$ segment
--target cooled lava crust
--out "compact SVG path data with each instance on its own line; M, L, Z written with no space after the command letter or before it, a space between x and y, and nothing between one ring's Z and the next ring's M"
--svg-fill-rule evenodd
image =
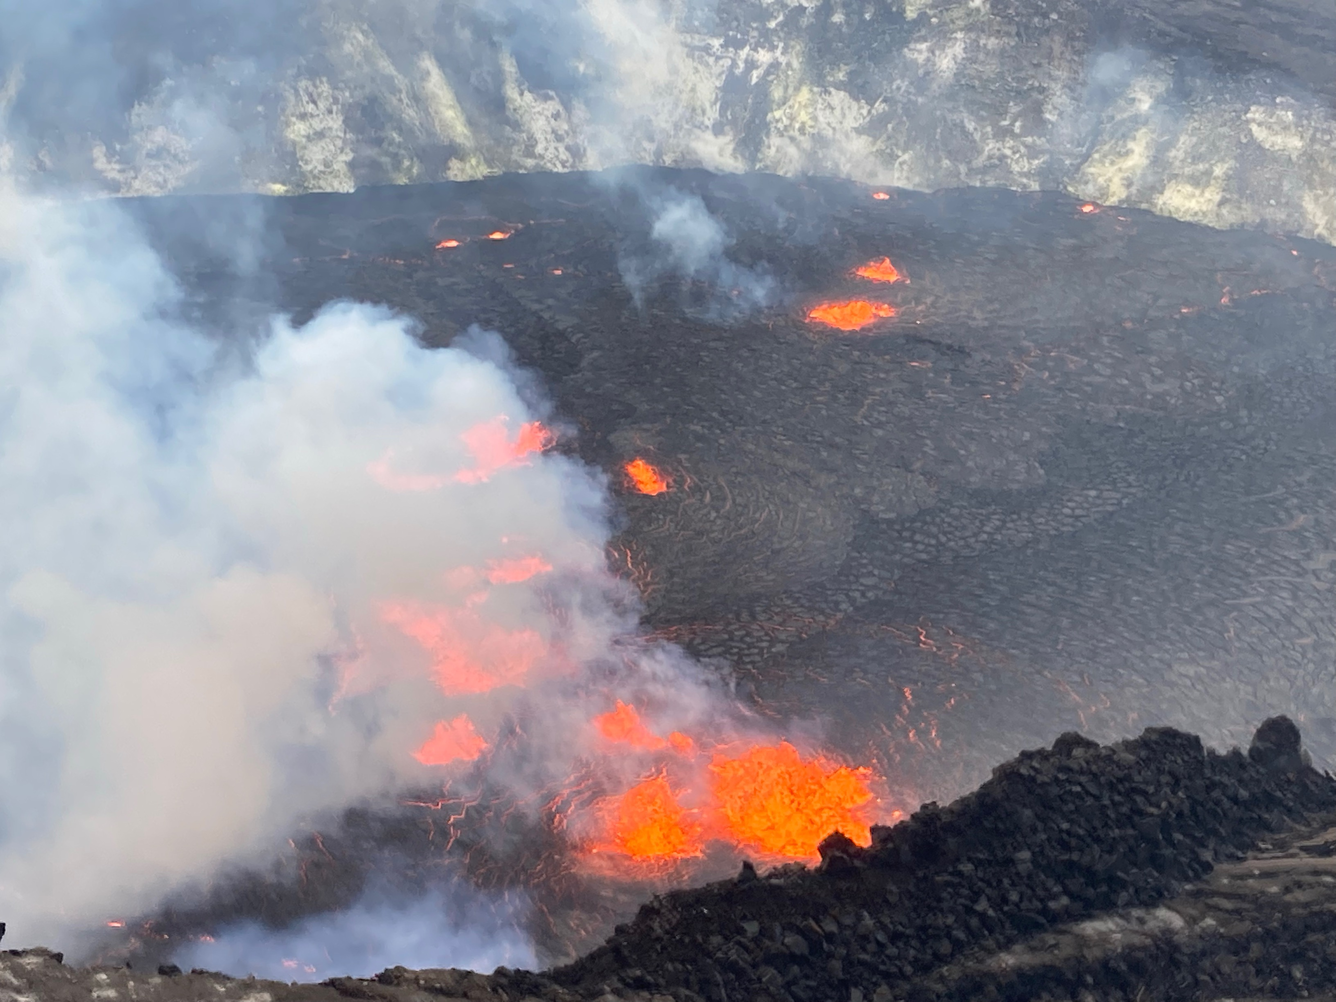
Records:
M1330 588L1336 583L1336 384L1336 248L1259 232L1219 231L1055 194L973 189L922 194L837 181L642 169L621 175L532 175L281 199L251 197L141 200L135 209L180 276L202 321L233 338L277 307L303 320L332 298L374 301L419 318L424 343L445 346L473 323L502 332L571 429L559 445L607 471L618 505L609 562L641 589L646 629L675 640L734 682L737 694L776 720L822 717L834 748L876 767L906 804L951 799L986 778L991 764L1074 728L1107 742L1152 724L1183 728L1222 748L1248 740L1247 724L1279 711L1301 719L1319 761L1336 753L1336 691L1328 684L1336 643ZM189 931L252 915L277 923L354 900L369 867L388 850L428 872L440 863L423 811L354 813L297 849L308 880L295 885L296 860L219 888L206 906L173 912L160 928ZM634 908L634 897L596 895L557 865L545 833L517 832L523 850L501 859L477 816L460 844L478 883L539 888L564 926L542 934L554 960L591 945ZM728 233L731 274L770 282L771 298L753 306L715 271L654 272L653 202L697 194ZM850 333L808 322L813 304L853 297L888 302L897 314ZM265 233L267 257L240 270L209 243L228 221L247 221ZM635 492L622 470L636 456L651 462L672 484L654 496ZM908 281L873 285L851 271L885 256ZM650 273L637 299L622 275Z

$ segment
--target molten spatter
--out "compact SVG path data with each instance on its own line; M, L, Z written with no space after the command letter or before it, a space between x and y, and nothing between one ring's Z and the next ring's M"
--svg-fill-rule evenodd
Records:
M512 235L511 232L501 230L497 230L487 234L487 239L495 241L507 240Z
M854 275L874 282L893 283L904 279L887 256L870 261L854 270Z
M596 847L596 851L615 851L640 860L656 860L679 859L701 855L701 826L692 819L692 814L680 804L666 777L659 775L643 781L606 805L608 816L608 840Z
M461 714L449 722L437 721L432 734L412 755L423 765L444 765L458 761L475 761L487 747L487 743L477 732L470 718L465 714Z
M594 718L593 725L606 740L613 742L619 742L650 750L657 750L665 747L667 742L648 730L634 707L618 700L614 709Z
M820 303L808 311L807 320L845 331L859 330L881 319L894 317L896 313L895 307L885 303L863 300L844 301Z
M522 684L530 670L547 650L539 633L529 629L509 630L483 619L470 607L458 608L406 601L381 603L380 618L417 642L432 657L431 675L438 686L448 694L482 693L505 686Z
M712 794L725 836L768 855L793 859L813 859L818 856L817 847L821 840L837 829L860 844L870 844L869 808L874 798L867 784L871 772L837 765L818 758L804 760L793 746L784 741L775 746L753 748L737 758L716 755L709 767L712 777Z
M472 484L486 482L496 472L506 467L524 464L531 455L545 450L555 443L557 437L540 422L528 422L522 425L513 440L508 436L506 416L500 416L466 431L460 436L476 462L473 468L459 471L455 476L455 481Z
M1080 211L1084 214L1093 214L1100 211L1100 207L1094 203L1085 203L1080 206Z
M666 492L669 488L669 480L665 477L653 466L642 458L638 457L625 464L624 470L632 486L640 493L653 496Z
M890 194L884 191L876 191L872 193L872 198L876 200L882 201L890 199Z
M453 249L461 246L461 242L458 239L448 238L442 240L435 245L435 249L441 250L444 249Z

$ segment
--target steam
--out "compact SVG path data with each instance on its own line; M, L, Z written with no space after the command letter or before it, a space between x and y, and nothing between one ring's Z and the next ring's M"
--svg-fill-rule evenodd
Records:
M700 196L673 189L651 190L637 186L637 192L653 218L649 233L649 246L642 250L624 249L619 258L619 273L638 306L642 306L654 285L670 277L705 286L704 313L717 318L740 314L769 305L777 296L777 284L763 263L754 267L741 266L725 254L732 241L721 223L711 214Z
M101 923L146 911L176 888L199 883L223 865L265 857L306 818L442 778L412 755L440 723L465 714L486 742L530 700L543 707L526 733L531 756L496 763L490 778L525 791L560 777L583 746L590 689L658 699L681 719L720 711L702 675L669 650L618 641L635 627L635 605L604 569L604 486L600 475L567 457L522 448L527 424L545 416L536 385L513 376L500 336L474 330L460 349L424 350L407 319L367 305L331 304L300 329L281 317L246 358L183 322L181 293L126 217L113 204L39 201L8 187L0 198L0 381L6 387L0 441L0 751L0 893L14 938L69 946ZM339 938L336 926L315 924L299 934Z

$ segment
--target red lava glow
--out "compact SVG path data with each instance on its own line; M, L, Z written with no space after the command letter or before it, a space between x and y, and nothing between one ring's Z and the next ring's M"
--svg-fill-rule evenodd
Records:
M555 443L556 435L539 422L524 423L513 440L509 437L506 416L500 416L487 422L482 423L462 433L461 438L474 458L476 465L470 469L459 471L455 476L456 481L472 484L486 482L496 472L506 467L523 464L531 454L542 452Z
M512 235L509 231L497 230L487 234L487 239L495 241L507 240Z
M461 243L458 239L448 238L442 240L435 245L435 249L452 249L461 246Z
M508 584L519 583L552 570L552 565L539 556L534 555L525 557L490 561L486 577L491 584Z
M1084 214L1092 214L1100 211L1100 207L1093 203L1085 203L1080 206L1080 211Z
M612 742L626 743L636 747L652 750L664 748L668 742L649 731L634 707L618 700L613 710L594 718L593 722L595 727L604 738Z
M123 920L109 920L104 924L110 928L122 928L126 925Z
M887 256L870 261L854 270L854 274L859 277L876 282L893 283L904 279Z
M669 488L670 482L656 468L642 458L638 457L625 464L624 470L634 488L640 493L653 496L666 492Z
M596 851L615 851L640 860L661 860L686 858L701 855L701 826L692 820L691 812L681 805L664 776L660 775L643 781L609 803L608 841L596 847Z
M876 200L887 200L891 197L889 193L882 191L876 191L872 193L872 198Z
M475 761L487 747L487 743L477 732L470 718L465 714L461 714L449 722L437 721L432 734L412 755L423 765L444 765L458 761Z
M563 269L559 268L553 268L549 270L551 275L557 276L561 276L563 273Z
M726 837L769 855L797 859L816 859L818 842L837 829L859 844L870 844L869 808L874 798L867 784L871 771L835 765L818 757L804 760L793 746L784 741L776 746L753 748L737 758L716 755L709 767L712 777L712 795Z
M807 314L807 321L820 323L844 331L860 330L881 319L894 317L896 312L895 308L885 303L862 300L851 300L836 302L827 302L816 305Z
M545 652L545 645L539 634L530 629L507 630L496 624L484 621L473 609L434 606L405 601L383 603L380 608L381 619L417 642L432 658L431 674L438 686L448 694L482 693L504 686L522 684L527 674Z

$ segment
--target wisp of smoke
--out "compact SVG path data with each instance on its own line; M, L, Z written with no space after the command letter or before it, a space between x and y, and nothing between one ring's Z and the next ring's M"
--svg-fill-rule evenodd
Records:
M527 790L561 776L585 740L591 704L581 675L597 674L600 713L611 693L669 693L677 719L715 712L720 702L683 658L666 649L616 650L616 638L635 628L635 607L605 569L605 492L601 475L553 451L533 381L516 385L500 337L475 330L460 349L426 350L414 340L412 323L381 308L334 303L298 329L281 317L244 363L180 319L180 291L123 213L109 203L40 201L7 187L0 194L0 479L0 831L0 894L14 939L87 951L96 944L85 934L111 919L143 913L176 888L197 885L223 866L268 855L305 819L439 780L455 759L476 755L528 698L543 703L525 737L533 753L498 768L491 780ZM306 927L335 941L338 925Z
M369 977L396 964L416 969L451 967L488 972L499 966L533 968L537 963L532 947L513 931L521 916L516 908L496 904L467 886L456 885L446 894L436 890L412 902L369 895L348 911L316 916L279 931L253 922L228 928L210 940L195 942L175 954L175 962L184 969L201 968L239 976L252 975L284 981L314 982L334 976Z

